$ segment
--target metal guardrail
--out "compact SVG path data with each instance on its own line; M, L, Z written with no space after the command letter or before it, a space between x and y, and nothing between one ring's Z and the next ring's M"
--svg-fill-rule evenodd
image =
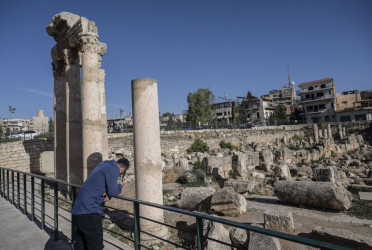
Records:
M81 186L68 183L64 181L11 169L0 167L0 192L1 196L20 209L21 205L20 201L21 195L21 190L23 189L23 213L30 216L31 221L36 221L35 206L35 190L35 178L40 180L40 198L41 202L40 217L41 229L45 231L45 204L46 200L45 187L46 183L54 188L53 196L48 195L53 198L54 213L53 222L54 240L58 241L59 213L59 209L71 212L59 206L59 200L70 203L73 206L76 196L76 192ZM204 236L203 231L203 221L207 220L246 230L306 245L323 249L350 249L344 247L303 237L288 234L245 224L221 218L181 209L169 206L161 205L143 201L121 196L116 196L113 198L131 202L133 203L134 213L132 214L134 218L134 240L124 236L121 236L133 242L136 250L142 248L151 249L141 243L140 234L145 234L174 245L184 249L190 249L190 248L158 237L140 229L140 220L143 219L182 231L186 230L153 220L140 216L139 204L194 217L196 221L196 233L189 231L187 232L196 236L197 248L199 250L204 249L204 241L211 240L229 246L233 249L242 249L238 247L219 240ZM71 187L70 201L65 200L58 197L58 189L59 185L65 185ZM75 237L75 228L72 222L71 216L71 249L74 249ZM30 177L31 190L27 192L27 177ZM27 202L27 193L30 193L30 203ZM21 175L23 180L23 187L22 189L20 184ZM29 203L31 207L30 212L27 207ZM118 233L106 229L104 230L114 233ZM17 194L15 198L15 184Z

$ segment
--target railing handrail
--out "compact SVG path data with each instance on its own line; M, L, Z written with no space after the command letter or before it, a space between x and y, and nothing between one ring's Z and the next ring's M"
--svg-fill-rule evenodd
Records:
M118 195L113 197L119 199L129 201L134 203L132 204L139 204L153 207L195 217L197 219L205 219L216 222L258 233L263 234L274 237L310 246L319 247L327 249L351 249L344 247L325 242L289 234L267 229L238 222L208 215L197 212L194 212L173 207L149 202L122 196ZM38 178L45 181L62 184L78 188L82 186L69 183L62 180L52 178L30 173L18 170L14 170L6 168L0 166L0 169L2 169ZM144 216L140 218L146 219Z

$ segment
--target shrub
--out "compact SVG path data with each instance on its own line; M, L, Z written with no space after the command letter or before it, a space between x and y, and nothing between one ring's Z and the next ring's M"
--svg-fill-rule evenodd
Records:
M201 169L202 165L202 162L198 161L194 163L193 166L193 170L200 169Z
M294 150L295 151L300 149L298 145L295 145L291 144L287 147L291 150Z
M294 140L300 141L300 142L305 138L303 138L296 134L294 134L292 138Z
M240 148L234 145L229 142L225 142L224 140L221 140L219 144L222 149L226 149L227 148L231 150L235 150L240 151Z
M324 129L324 125L320 120L317 124L319 130L320 129Z
M209 152L210 149L206 142L205 142L200 139L196 139L189 149L187 149L187 153L198 152L203 152L201 153L208 152Z

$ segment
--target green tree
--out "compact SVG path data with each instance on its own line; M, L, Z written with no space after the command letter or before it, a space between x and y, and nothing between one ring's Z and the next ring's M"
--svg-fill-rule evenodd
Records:
M253 96L251 92L249 90L247 93L246 99L247 97L247 100L251 100L257 97Z
M215 96L209 88L203 89L205 88L199 88L196 92L192 93L190 92L187 97L188 107L188 111L186 119L195 129L199 124L203 125L207 123L210 125L215 117L215 110L213 104L215 100Z
M239 113L239 117L238 117L241 124L243 124L247 122L247 113L245 109L244 108L240 108Z
M52 119L52 117L50 117L48 124L49 122L48 126L49 124L49 135L50 137L54 137L54 123Z
M279 104L281 105L278 105L273 113L270 117L269 120L271 125L279 125L286 124L288 121L286 113L286 108L283 104Z

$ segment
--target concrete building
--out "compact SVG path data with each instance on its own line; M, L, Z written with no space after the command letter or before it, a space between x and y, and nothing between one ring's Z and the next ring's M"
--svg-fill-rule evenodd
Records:
M41 134L43 134L49 131L49 126L48 117L45 116L43 110L38 110L37 112L37 116L33 117L30 123L30 129L38 132Z
M361 100L360 92L356 90L354 91L348 91L341 94L336 94L336 120L340 122L355 121L372 120L372 99L367 99Z
M294 85L294 83L293 81L289 83L289 86L283 86L281 89L277 90L271 90L270 89L269 94L262 96L266 98L271 98L276 106L280 104L287 105L293 105L297 103L296 93Z
M334 121L336 120L335 107L335 84L333 78L323 78L323 79L301 83L299 85L300 89L298 93L300 100L299 104L302 105L304 117L307 123L315 123L319 121L325 122Z
M266 124L268 119L274 111L276 106L272 98L263 96L259 98L254 98L250 100L243 100L240 104L239 108L239 112L243 112L240 110L244 109L247 115L247 121L252 123L255 124Z
M236 118L236 102L234 101L223 101L225 102L214 103L214 106L216 115L217 123L221 124L222 123L226 123L226 125L233 124Z

